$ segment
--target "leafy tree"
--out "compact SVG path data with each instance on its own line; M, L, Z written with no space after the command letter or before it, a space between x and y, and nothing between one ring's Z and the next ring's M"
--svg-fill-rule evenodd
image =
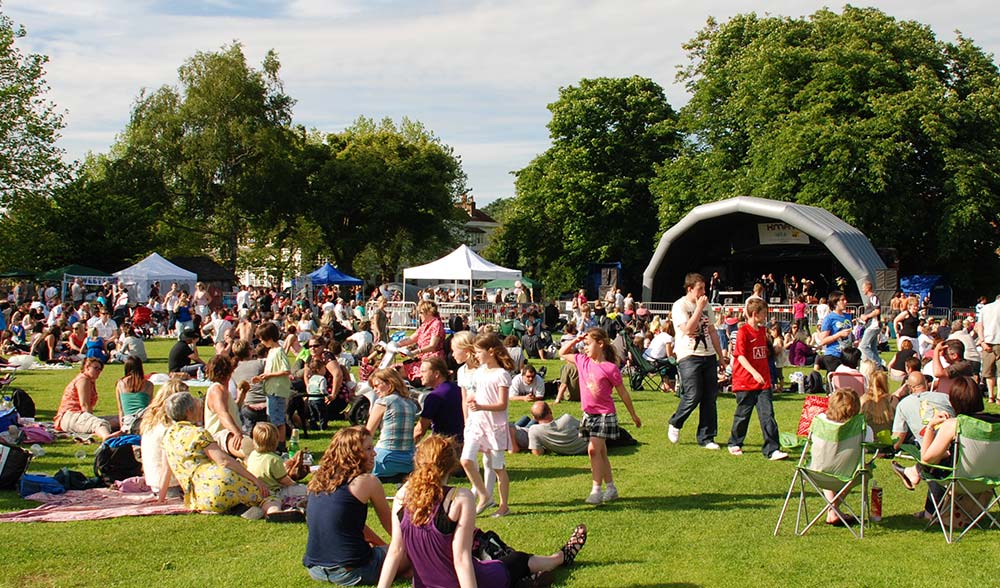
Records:
M166 86L154 92L140 94L127 127L114 151L124 164L155 171L162 185L159 219L165 234L176 232L188 234L215 251L230 268L235 269L240 240L252 223L265 226L289 219L305 185L295 165L297 134L291 127L292 99L283 92L277 55L269 51L259 71L249 66L238 42L214 52L198 52L179 68L180 89Z
M502 223L507 217L514 199L500 197L481 208L484 212L499 223Z
M579 85L561 88L559 100L547 106L552 113L549 129L553 145L516 174L516 195L487 253L502 263L522 269L530 276L540 278L548 291L557 292L579 287L588 262L622 261L624 282L630 287L637 287L655 241L657 228L656 206L648 185L655 175L655 166L674 155L680 140L676 130L676 114L669 105L661 87L646 78L637 77L582 79Z
M824 9L801 19L740 15L723 24L712 20L685 46L691 63L678 74L693 96L681 112L681 125L688 139L680 156L661 167L653 189L660 200L660 225L667 228L698 204L738 195L751 195L818 206L829 210L865 232L876 246L897 248L903 272L947 272L957 284L979 288L997 282L1000 211L1000 177L996 165L1000 151L1000 75L992 60L964 36L951 43L939 41L928 27L912 21L899 21L875 9L847 7L839 14Z
M404 118L398 127L388 118L377 123L370 119L360 118L344 132L328 135L322 145L311 140L303 153L303 170L309 182L306 214L321 228L324 242L339 270L352 274L358 255L367 249L373 250L365 257L365 265L384 276L393 275L408 252L415 257L435 254L452 241L452 229L462 214L455 205L458 195L465 191L465 175L453 151L419 123Z
M14 44L26 35L24 28L15 25L9 17L0 12L0 206L8 207L18 199L37 191L46 191L60 179L65 170L62 160L63 151L55 145L63 125L62 115L53 103L44 98L49 88L44 79L44 67L48 60L47 56L38 54L23 55Z

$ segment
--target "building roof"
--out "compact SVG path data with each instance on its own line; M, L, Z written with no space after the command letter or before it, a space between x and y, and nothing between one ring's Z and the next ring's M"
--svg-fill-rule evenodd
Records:
M226 268L207 256L189 256L187 257L176 257L170 258L171 262L182 268L197 274L199 281L210 282L234 282L238 281L237 276Z

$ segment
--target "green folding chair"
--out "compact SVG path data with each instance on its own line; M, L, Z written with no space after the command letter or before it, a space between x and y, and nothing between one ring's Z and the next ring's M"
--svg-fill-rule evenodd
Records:
M1000 503L996 488L1000 485L1000 423L990 423L965 415L958 415L956 427L956 436L953 447L954 467L931 466L949 472L945 478L934 480L945 487L945 492L940 500L933 498L935 518L949 544L964 537L968 531L977 526L1000 527L1000 523L991 511ZM960 531L958 537L954 535L956 530Z
M864 416L859 414L844 423L835 423L822 416L814 418L774 531L776 537L793 496L798 491L798 502L795 529L795 536L804 536L819 520L825 520L827 513L836 507L846 518L855 520L858 524L846 523L847 527L856 538L864 538L865 522L868 512L868 489L871 473L864 442L865 424ZM860 505L857 513L846 499L851 490L860 485ZM809 517L809 502L815 502L815 494L822 500L822 506L815 516ZM834 496L829 500L823 490L833 492Z

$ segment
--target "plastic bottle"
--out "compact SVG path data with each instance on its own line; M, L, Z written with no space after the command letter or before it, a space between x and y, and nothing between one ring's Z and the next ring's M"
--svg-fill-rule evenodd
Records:
M292 429L292 432L287 444L288 453L290 458L294 457L299 450L299 433L298 429Z
M30 453L35 457L41 457L45 455L45 451L43 447L37 443L30 446Z

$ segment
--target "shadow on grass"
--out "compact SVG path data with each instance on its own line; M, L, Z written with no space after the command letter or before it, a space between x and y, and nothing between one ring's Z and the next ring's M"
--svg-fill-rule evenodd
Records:
M546 479L576 476L582 474L589 474L591 470L589 466L584 465L577 467L551 467L524 469L518 468L510 472L519 480Z
M595 509L610 511L637 509L644 511L729 511L737 509L756 510L774 508L775 500L784 500L785 494L768 494L748 495L713 493L703 493L694 495L653 497L643 496L624 496L608 504L592 505L583 502L584 495L561 501L550 500L538 505L542 508L535 510L523 507L518 508L508 516L533 515L552 512L555 507L561 512L576 510L583 511L591 511Z
M574 562L571 569L562 569L558 568L554 573L557 581L552 585L559 585L577 575L600 574L605 564L598 562L589 562L584 559ZM700 584L685 582L651 582L638 584L632 583L627 584L631 588L700 588ZM615 559L615 564L637 564L641 565L647 562L640 560ZM586 557L584 554L580 557ZM585 549L582 553L586 553Z

